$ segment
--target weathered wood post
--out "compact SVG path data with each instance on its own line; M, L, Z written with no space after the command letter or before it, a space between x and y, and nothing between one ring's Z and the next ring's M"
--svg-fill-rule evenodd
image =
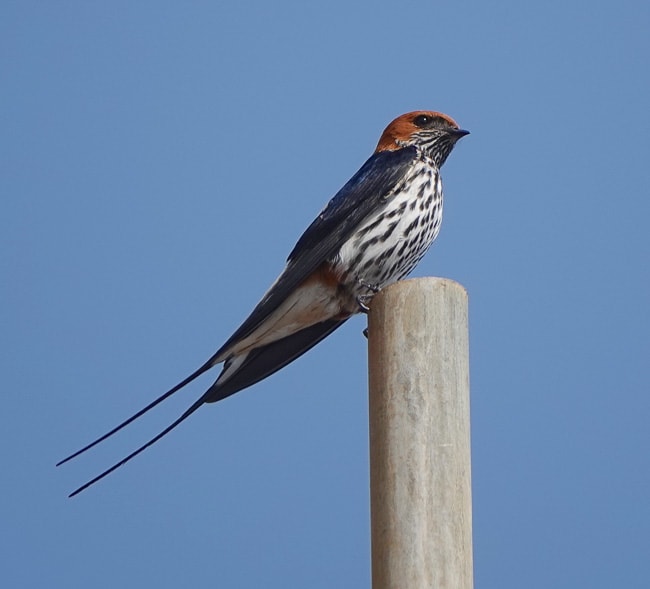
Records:
M372 570L372 589L473 589L469 387L468 320L467 293L461 285L448 279L424 278L399 282L385 289L374 297L369 315L370 451Z

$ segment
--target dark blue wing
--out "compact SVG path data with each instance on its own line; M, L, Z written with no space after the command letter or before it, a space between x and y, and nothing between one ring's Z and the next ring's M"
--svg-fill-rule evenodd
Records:
M268 345L250 351L241 366L222 384L215 383L206 392L202 398L205 402L210 403L218 401L254 384L279 370L309 350L343 324L347 319L341 320L329 320L316 324Z
M373 154L356 173L330 201L299 239L289 256L285 270L244 322L213 357L221 355L229 346L253 332L286 298L291 292L307 278L325 261L332 258L345 242L370 214L384 207L389 201L388 197L406 173L416 156L416 148L409 147L394 151L384 151Z
M313 257L318 259L316 267L338 249L346 241L369 214L383 207L388 202L386 198L404 176L416 156L416 148L409 147L395 151L384 151L373 154L360 169L332 199L299 239L288 258L289 263L293 261L302 265Z
M281 304L290 293L314 272L321 264L334 256L338 250L370 214L386 206L392 191L404 177L416 155L415 148L405 148L400 150L375 153L333 198L300 238L289 256L285 270L242 325L213 357L191 375L138 412L101 437L59 463L59 465L84 452L115 433L154 407L212 367L215 359L234 342L249 335ZM345 320L328 320L311 326L285 338L249 352L240 367L220 386L216 383L176 420L148 442L108 469L73 492L70 496L75 495L100 480L159 440L186 419L204 403L220 400L266 377L304 353L341 325Z

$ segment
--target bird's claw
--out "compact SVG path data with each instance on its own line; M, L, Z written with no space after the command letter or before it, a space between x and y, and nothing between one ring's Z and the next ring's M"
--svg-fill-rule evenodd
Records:
M370 310L369 306L364 301L368 298L365 296L360 295L356 297L356 301L359 307L361 313L368 314Z
M380 291L380 287L379 286L370 284L362 280L359 280L359 284L364 287L371 291L374 295Z
M358 282L361 286L368 289L372 294L360 295L356 297L357 304L359 305L360 312L367 314L369 313L370 309L367 303L372 297L375 294L381 289L378 286L370 284L364 281L359 279Z

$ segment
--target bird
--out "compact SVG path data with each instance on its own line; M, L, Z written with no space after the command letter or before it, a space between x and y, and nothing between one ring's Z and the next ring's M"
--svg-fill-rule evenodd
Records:
M373 296L383 288L407 276L425 254L439 233L443 208L443 192L440 170L458 140L470 133L442 112L424 111L407 112L393 120L384 130L373 154L327 204L300 237L288 257L284 269L243 323L210 358L186 378L136 413L97 439L60 461L56 466L64 464L112 436L216 365L223 364L220 374L211 386L173 422L154 437L118 462L72 492L69 497L75 496L119 468L169 433L204 404L217 402L256 383L279 370L306 352L338 328L352 315L369 312Z

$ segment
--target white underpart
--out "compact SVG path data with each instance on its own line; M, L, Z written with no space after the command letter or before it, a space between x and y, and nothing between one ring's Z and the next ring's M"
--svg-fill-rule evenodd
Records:
M234 374L235 374L244 361L248 355L248 352L246 352L233 357L232 357L222 371L217 380L215 384L219 385L224 383L227 380Z
M402 278L410 272L424 255L438 234L442 215L442 186L438 170L428 161L419 161L414 164L402 185L398 187L384 210L370 217L341 248L337 257L336 270L348 272L352 279L381 288ZM424 217L428 219L424 227L419 224L409 230L414 222L419 221ZM389 227L394 224L394 228L387 239L377 239L385 234ZM424 211L419 208L425 203L434 192L431 203ZM383 221L373 228L379 215L385 215ZM408 256L400 249L404 242L410 242L406 248ZM380 263L372 263L381 259Z
M439 232L442 210L442 186L437 168L429 160L419 160L413 164L403 184L397 187L384 208L371 215L352 237L344 243L333 261L335 273L344 276L344 288L314 280L308 281L299 287L249 335L226 350L214 361L217 363L227 359L226 365L217 382L222 384L240 368L250 351L292 335L317 323L359 311L358 296L366 299L373 294L368 285L381 288L402 278L409 273L423 256ZM394 224L389 237L380 239L386 232ZM383 217L381 222L372 227L379 217ZM406 241L405 252L399 250ZM424 206L429 199L431 205Z
M291 335L314 324L333 318L341 312L341 306L336 297L335 287L315 281L309 281L298 288L288 296L284 302L264 320L260 326L248 336L241 340L228 350L227 355L236 355L268 344Z
M224 352L223 357L228 358L227 363L217 382L221 384L237 372L251 350L264 346L291 335L315 324L338 316L341 312L341 304L338 299L335 286L326 284L316 281L309 281L299 287L273 312L262 323L257 329Z

